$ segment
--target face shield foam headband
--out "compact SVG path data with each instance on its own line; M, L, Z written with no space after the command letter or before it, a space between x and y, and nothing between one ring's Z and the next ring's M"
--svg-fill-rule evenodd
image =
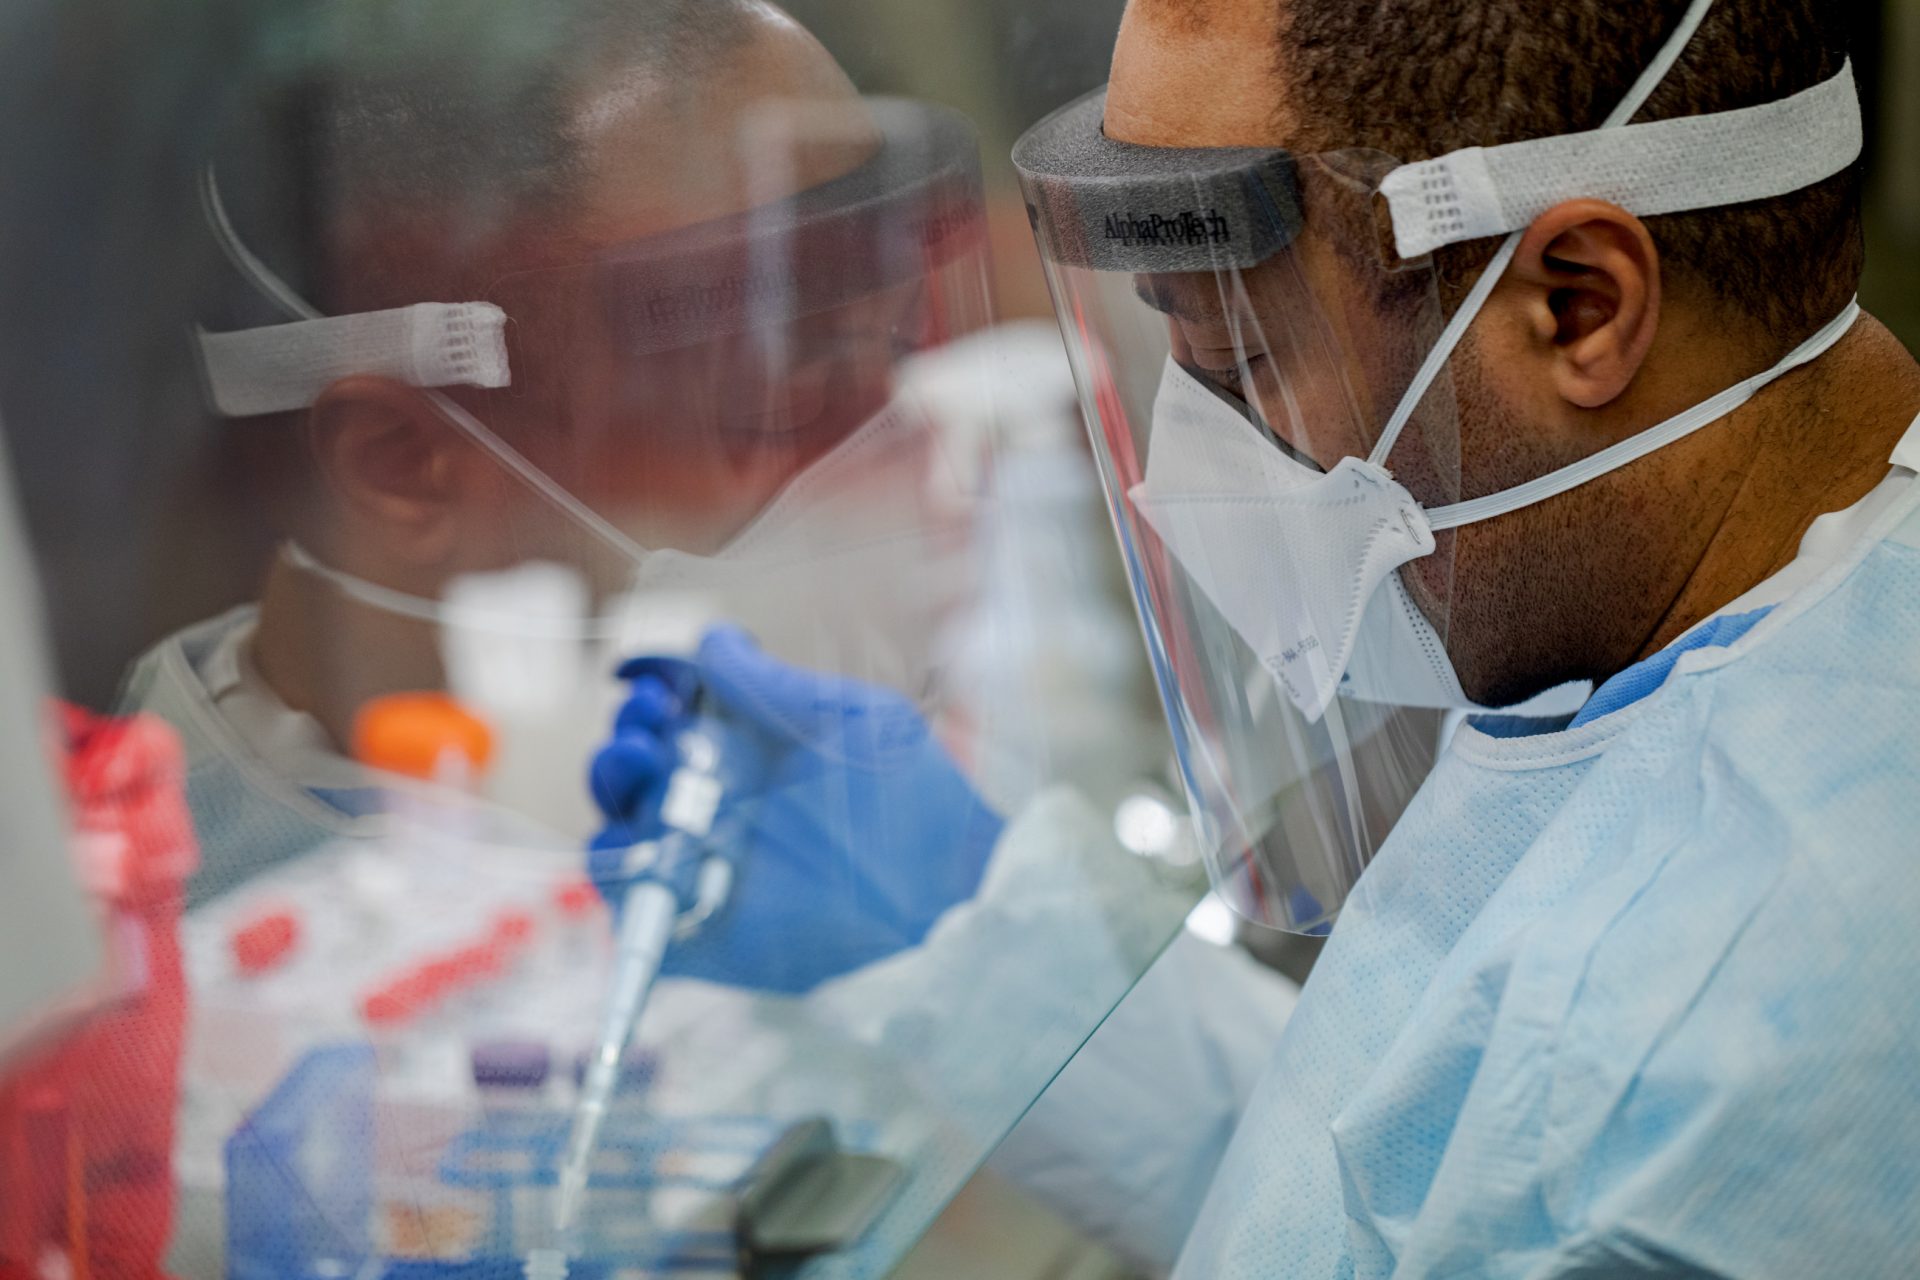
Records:
M1463 695L1439 633L1398 579L1401 566L1435 552L1434 532L1488 519L1545 500L1626 465L1730 414L1767 384L1830 349L1858 317L1854 303L1776 364L1677 416L1572 465L1503 492L1431 507L1417 501L1386 467L1394 448L1507 267L1528 224L1561 201L1593 196L1645 217L1781 196L1839 173L1861 153L1861 121L1850 63L1824 83L1774 103L1711 115L1628 124L1691 40L1712 0L1695 0L1662 50L1598 130L1462 151L1392 169L1376 186L1390 211L1396 252L1404 263L1448 244L1505 234L1497 254L1429 349L1365 457L1347 456L1326 472L1287 456L1227 403L1206 394L1183 369L1171 368L1156 409L1150 459L1141 482L1126 486L1130 505L1311 722L1320 720L1337 694L1414 706L1476 707ZM1112 141L1101 131L1104 91L1060 111L1031 130L1015 149L1038 239L1052 271L1238 275L1286 251L1305 224L1299 172L1308 159L1273 150L1148 148ZM1088 375L1106 356L1083 361L1081 390L1096 415L1103 395ZM1255 451L1217 443L1235 431L1262 436ZM1254 561L1237 548L1285 549ZM1061 308L1071 343L1076 317Z

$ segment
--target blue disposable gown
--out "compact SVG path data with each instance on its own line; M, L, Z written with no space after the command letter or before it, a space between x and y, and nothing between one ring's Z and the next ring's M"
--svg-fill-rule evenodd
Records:
M1910 484L1857 546L1731 643L1685 654L1656 693L1561 733L1505 739L1463 729L1351 897L1220 1170L1181 1261L1181 1277L1910 1277L1920 1272L1920 498Z

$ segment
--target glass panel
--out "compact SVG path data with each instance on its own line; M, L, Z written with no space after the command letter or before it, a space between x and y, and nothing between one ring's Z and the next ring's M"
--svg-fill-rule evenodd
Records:
M943 5L948 50L857 3L801 15L833 48L759 6L562 1L492 9L400 2L131 17L103 3L29 13L0 80L33 96L3 134L8 207L3 404L61 697L106 718L67 726L67 752L95 751L94 793L74 793L81 836L40 835L53 867L100 843L122 854L87 894L107 950L135 957L110 1005L0 1065L0 1258L122 1276L518 1275L529 1260L576 1273L729 1274L741 1244L818 1276L882 1273L905 1251L1158 954L1200 895L1197 862L1176 836L1121 843L1112 815L1144 779L1163 786L1168 752L1055 329L997 315L994 288L1043 303L1004 149L1018 122L990 79L1010 15ZM632 1045L593 1071L620 978L643 1009ZM607 1093L570 1215L560 1205L582 1100Z

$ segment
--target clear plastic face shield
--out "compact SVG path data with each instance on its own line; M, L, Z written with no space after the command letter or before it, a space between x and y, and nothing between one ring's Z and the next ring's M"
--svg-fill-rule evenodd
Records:
M1216 885L1238 911L1263 924L1304 932L1323 929L1431 763L1439 718L1416 708L1441 704L1365 684L1443 640L1450 592L1447 556L1431 555L1403 582L1398 566L1434 544L1413 540L1391 499L1416 489L1438 505L1458 495L1458 433L1449 397L1434 395L1389 452L1393 482L1369 474L1338 494L1321 488L1343 459L1366 459L1381 442L1381 427L1446 321L1427 262L1399 263L1373 215L1372 189L1392 162L1365 152L1308 157L1256 152L1220 152L1195 172L1192 154L1123 147L1098 133L1103 94L1071 106L1022 142L1021 166L1175 742L1176 759ZM1380 553L1367 586L1385 586L1376 601L1274 521L1271 501L1289 501L1302 518L1364 520L1379 527ZM1054 181L1054 169L1114 163L1137 162L1136 182ZM1045 137L1083 148L1090 133L1104 157L1045 153ZM1416 590L1426 608L1395 612Z
M1434 759L1439 709L1484 710L1463 690L1447 645L1456 596L1452 529L1547 498L1726 414L1767 379L1824 350L1851 323L1852 309L1770 371L1588 460L1499 493L1466 492L1454 350L1533 218L1564 199L1598 195L1642 215L1731 203L1804 187L1846 165L1859 151L1859 118L1850 72L1779 103L1707 117L1625 127L1706 12L1700 0L1628 99L1600 131L1470 151L1407 166L1378 153L1145 147L1114 141L1103 132L1104 91L1063 108L1024 135L1014 155L1072 361L1201 844L1217 891L1252 921L1293 931L1323 932ZM1431 254L1445 244L1505 234L1504 245L1463 303L1445 307ZM1580 703L1571 685L1507 710L1564 715Z
M507 216L459 232L476 246L451 272L469 283L457 302L414 302L326 316L254 249L237 172L208 172L204 194L209 224L238 275L280 323L199 333L209 399L292 486L280 557L285 573L393 636L395 680L441 682L498 729L495 797L577 837L589 812L580 779L618 691L608 675L621 657L640 650L688 650L707 624L732 621L782 659L897 689L936 719L943 711L942 635L966 609L977 582L972 535L994 443L990 435L930 413L902 368L987 323L985 248L976 139L958 116L902 99L753 106L705 143L713 178L691 192L652 175L616 172L575 197L590 210L553 216L589 225L518 229ZM388 300L423 229L399 218L336 256L366 268L329 292L357 303ZM592 224L623 221L662 229L611 238Z

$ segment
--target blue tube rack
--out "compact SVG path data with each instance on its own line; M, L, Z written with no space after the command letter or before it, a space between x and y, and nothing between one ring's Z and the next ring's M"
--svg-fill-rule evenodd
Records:
M267 1099L236 1128L226 1143L227 1273L231 1280L336 1280L377 1276L389 1280L521 1280L523 1258L511 1251L510 1196L523 1187L552 1185L566 1132L565 1114L534 1113L504 1125L477 1125L455 1135L437 1159L438 1180L450 1193L485 1198L493 1208L481 1256L452 1260L380 1257L376 1235L376 1066L373 1051L362 1044L317 1048L301 1060ZM725 1193L732 1183L695 1173L660 1169L661 1156L690 1150L733 1154L749 1165L778 1135L782 1126L763 1117L650 1118L635 1127L609 1126L589 1194L642 1194L672 1187ZM724 1231L682 1231L572 1261L569 1280L597 1280L617 1274L732 1274L739 1262L733 1235Z

